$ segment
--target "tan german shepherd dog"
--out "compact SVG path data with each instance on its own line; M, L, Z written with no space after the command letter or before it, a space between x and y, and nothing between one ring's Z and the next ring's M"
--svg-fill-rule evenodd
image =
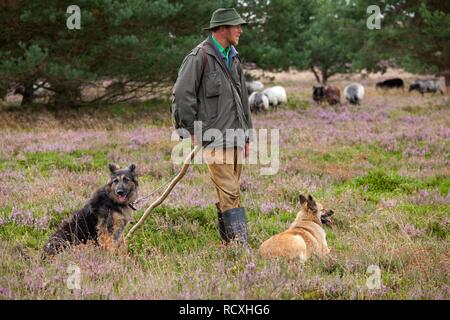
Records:
M311 195L306 199L302 194L299 198L301 206L301 210L299 211L295 220L286 231L280 233L275 235L263 242L259 249L259 253L265 258L283 257L291 260L299 258L303 263L314 254L320 257L326 256L330 251L327 244L325 232L321 224L331 225L331 216L335 213L331 210L324 209L321 204L315 202Z

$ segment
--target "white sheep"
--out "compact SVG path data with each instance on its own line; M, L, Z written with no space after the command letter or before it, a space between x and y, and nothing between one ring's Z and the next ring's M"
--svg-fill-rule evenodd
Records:
M269 100L269 104L276 110L278 105L283 103L287 103L287 96L286 91L283 87L279 86L274 86L263 91L263 93L267 96Z
M364 88L361 84L357 83L353 83L344 88L344 95L347 101L352 104L357 104L359 105L361 101L364 97L365 92Z
M264 90L264 86L262 82L258 81L248 81L250 82L246 82L247 92L248 90L248 95L250 95L254 92L260 92Z
M259 92L254 92L250 95L249 100L249 104L251 112L257 113L260 112L265 112L269 110L269 100L267 96L263 93Z

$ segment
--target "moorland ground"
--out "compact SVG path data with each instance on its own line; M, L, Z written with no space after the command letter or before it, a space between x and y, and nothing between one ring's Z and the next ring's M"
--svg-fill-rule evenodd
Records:
M290 102L273 113L254 115L255 128L280 129L280 168L276 175L260 175L261 165L245 165L242 178L242 204L247 208L251 253L235 247L222 248L216 224L216 194L205 165L194 165L164 203L153 212L144 225L128 242L128 256L110 254L90 245L75 247L46 262L38 261L39 251L64 218L83 206L94 190L107 182L109 174L107 163L113 162L123 166L136 163L140 177L140 195L148 195L180 169L170 161L173 146L178 143L171 141L170 102L164 99L134 104L122 104L65 111L34 106L24 109L9 104L0 109L0 299L140 299L450 299L449 268L450 177L449 138L450 101L448 95L422 95L399 90L375 91L375 78L365 78L366 96L360 106L343 105L339 107L317 106L311 100L312 76L296 77L289 74L265 82L285 85ZM326 229L331 256L324 260L313 258L305 264L280 260L266 261L257 256L256 248L268 237L287 228L298 210L298 195L311 194L325 206L334 209L334 227ZM381 286L371 291L367 286L372 264L380 268ZM72 271L71 266L79 267L81 278L80 289L69 290L66 282ZM359 76L335 78L329 83L342 88ZM135 213L134 224L145 210L145 205Z

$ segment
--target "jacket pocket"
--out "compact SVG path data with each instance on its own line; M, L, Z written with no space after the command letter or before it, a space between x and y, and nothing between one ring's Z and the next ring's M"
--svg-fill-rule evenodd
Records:
M205 94L207 98L214 97L220 95L221 91L221 83L220 74L217 72L213 72L208 74L205 76L206 83L205 84Z
M204 113L206 117L205 121L208 123L213 119L217 117L220 97L222 93L222 85L221 76L219 72L212 72L205 75L205 81L206 79L205 86L205 106Z

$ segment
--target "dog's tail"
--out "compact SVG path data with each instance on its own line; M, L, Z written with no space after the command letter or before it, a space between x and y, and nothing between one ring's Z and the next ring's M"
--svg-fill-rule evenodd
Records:
M54 242L50 239L44 246L40 253L39 258L39 259L43 261L50 257L54 256L58 252L57 247Z
M57 232L57 233L50 237L48 241L44 246L40 254L40 258L41 260L45 260L48 258L52 257L61 252L69 245L69 242Z

